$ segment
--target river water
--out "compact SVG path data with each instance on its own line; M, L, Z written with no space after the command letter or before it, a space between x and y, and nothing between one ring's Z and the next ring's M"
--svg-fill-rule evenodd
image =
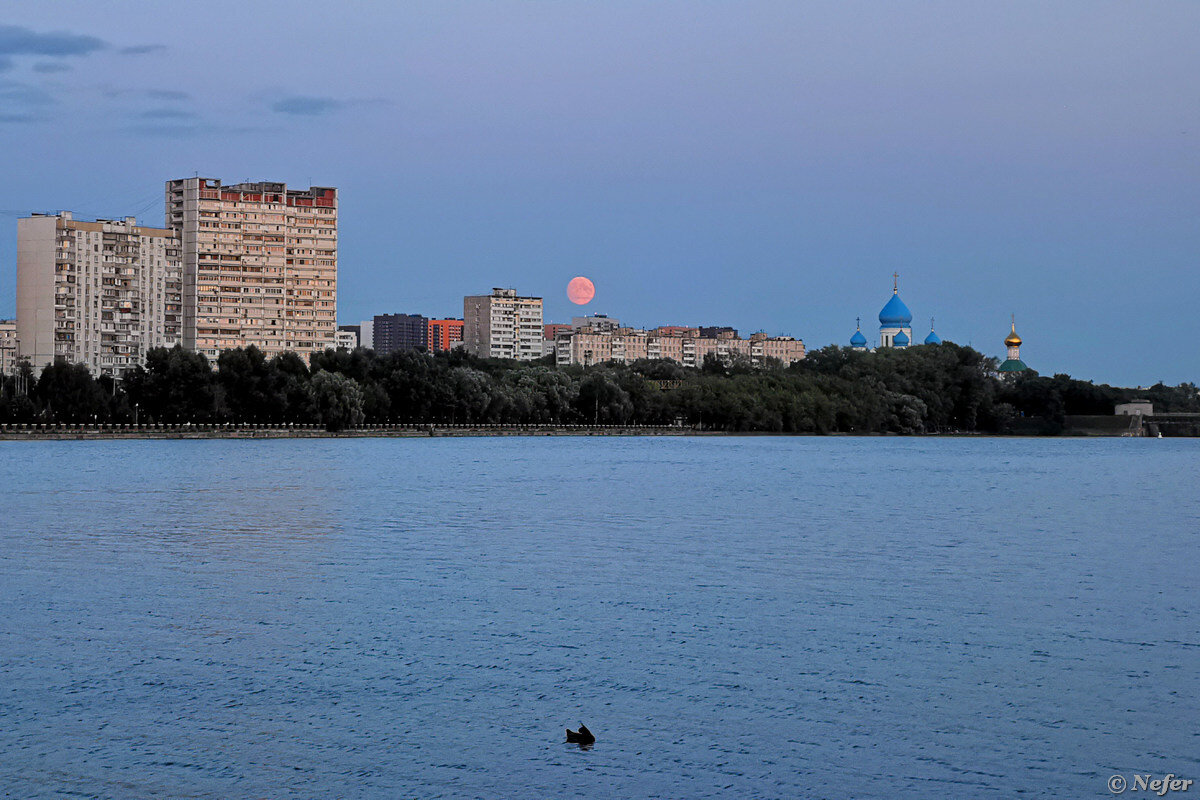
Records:
M845 797L868 798L1103 797L1111 774L1171 773L1200 780L1200 441L1175 439L694 438L547 437L371 440L0 442L0 786L13 797ZM563 729L582 721L599 737L591 751L563 743Z

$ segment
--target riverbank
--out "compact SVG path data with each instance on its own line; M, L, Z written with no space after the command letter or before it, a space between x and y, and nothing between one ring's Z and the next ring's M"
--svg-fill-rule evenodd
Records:
M0 425L0 441L113 440L155 439L160 440L241 439L312 439L549 436L660 436L691 437L738 436L761 437L786 436L889 437L897 434L881 433L834 432L825 434L761 431L735 431L705 430L681 426L599 425L371 425L331 432L316 426L277 425L114 425L84 426L22 425ZM1089 438L1145 436L1142 426L1121 425L1068 427L1056 433L1048 433L1036 424L1018 426L1016 430L1001 434L973 432L939 432L906 434L918 437L1023 438ZM1189 432L1164 428L1167 437L1192 436Z
M658 436L721 435L720 431L702 431L678 426L582 425L370 425L333 432L314 426L276 425L114 425L87 426L15 425L0 426L0 440L96 440L119 439L273 439L352 438L400 438L460 436Z

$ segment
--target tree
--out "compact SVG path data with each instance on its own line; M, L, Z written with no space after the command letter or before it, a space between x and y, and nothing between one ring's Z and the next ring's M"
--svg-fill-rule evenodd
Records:
M309 391L313 409L318 420L330 431L337 431L362 424L364 418L362 410L363 394L357 382L340 374L319 370L312 377L309 383Z
M139 367L127 373L124 380L125 388L131 400L147 413L150 420L160 422L211 422L219 417L219 394L217 381L207 359L203 354L186 350L177 344L173 349L153 348L147 352L145 367Z
M108 398L96 382L87 366L83 364L71 364L62 358L56 358L54 362L44 368L36 383L33 393L35 401L41 404L50 420L61 423L78 423L107 422L109 417Z

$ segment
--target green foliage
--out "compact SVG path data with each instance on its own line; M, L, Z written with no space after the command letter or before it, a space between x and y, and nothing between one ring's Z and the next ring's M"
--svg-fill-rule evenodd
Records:
M63 359L56 359L53 363L44 368L33 388L31 399L42 406L44 421L62 423L89 423L108 418L109 404L102 388L93 378L87 367L81 364L72 365Z
M177 344L173 349L155 348L147 352L146 365L132 370L123 380L124 388L134 405L151 421L170 423L205 423L223 420L225 415L220 393L220 385L203 354L185 350Z
M363 394L357 382L353 379L340 374L319 370L312 377L308 386L311 403L316 419L330 431L338 431L362 424L364 417L362 409L363 403Z
M84 367L59 363L47 368L37 380L26 370L23 384L11 375L0 386L0 421L17 422L207 422L320 424L335 431L363 423L480 424L683 424L714 431L812 433L1060 432L1068 415L1112 413L1114 404L1138 397L1153 401L1158 411L1200 411L1200 397L1194 384L1126 389L1074 380L1062 374L1044 378L1031 371L997 378L995 361L967 347L946 343L870 353L833 346L811 352L806 360L790 366L709 359L701 369L690 369L673 362L643 360L627 365L605 364L587 368L475 358L460 350L435 354L407 350L378 357L372 350L327 351L312 356L310 368L292 352L269 360L254 347L222 353L214 371L204 356L178 348L150 350L145 367L133 370L118 384L105 377L94 381Z

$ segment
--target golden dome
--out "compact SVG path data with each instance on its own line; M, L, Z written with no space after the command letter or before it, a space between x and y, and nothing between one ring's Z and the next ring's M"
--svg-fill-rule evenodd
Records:
M1022 344L1022 340L1016 332L1015 329L1015 320L1014 322L1011 331L1004 341L1006 346L1019 346Z

